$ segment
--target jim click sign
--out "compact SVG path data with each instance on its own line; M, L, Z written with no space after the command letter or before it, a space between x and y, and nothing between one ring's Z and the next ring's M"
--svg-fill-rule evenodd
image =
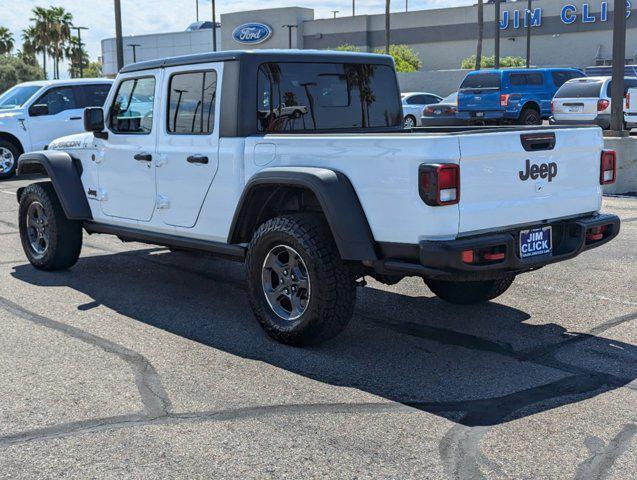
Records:
M586 23L607 22L609 19L609 1L602 1L600 7L600 11L594 11L590 4L586 3L582 4L581 12L576 5L568 4L564 5L561 11L560 17L562 22L566 25L570 25L577 22ZM525 27L530 23L532 27L538 27L542 25L542 20L543 8L535 8L532 10L522 10L504 11L500 23L500 28L504 30L510 27L517 29L521 27ZM626 0L626 10L627 19L631 14L631 1Z

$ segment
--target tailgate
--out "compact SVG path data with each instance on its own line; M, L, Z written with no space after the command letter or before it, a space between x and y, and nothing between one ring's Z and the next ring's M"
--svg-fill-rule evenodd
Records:
M499 110L501 109L500 100L501 89L477 89L475 90L464 90L460 92L458 101L459 109L462 111L488 111Z
M461 182L459 235L520 225L538 224L545 220L567 217L597 211L601 208L600 159L603 141L600 128L581 128L529 131L512 130L499 132L463 135L459 137L461 156L460 166ZM535 135L529 140L522 141L529 135Z

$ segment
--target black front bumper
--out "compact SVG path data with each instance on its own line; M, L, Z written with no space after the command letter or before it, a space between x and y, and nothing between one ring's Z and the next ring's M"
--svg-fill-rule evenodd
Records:
M583 252L606 244L617 236L620 230L620 219L615 215L599 214L585 217L520 228L515 230L474 236L451 241L423 241L418 246L418 259L402 258L389 258L383 261L378 270L385 274L422 276L429 278L456 280L480 280L498 278L539 269L546 265L574 258ZM553 254L523 259L519 255L519 236L521 230L543 226L553 226ZM467 264L462 259L462 251L483 249L489 247L503 247L505 255L502 260L479 264ZM592 228L606 226L602 239L594 241L587 239L587 232Z

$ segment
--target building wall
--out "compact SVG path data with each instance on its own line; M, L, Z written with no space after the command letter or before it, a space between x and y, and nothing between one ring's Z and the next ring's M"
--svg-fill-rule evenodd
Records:
M444 97L454 92L458 91L459 87L469 71L470 70L448 70L422 71L410 73L398 73L398 79L401 92L423 92L432 93Z

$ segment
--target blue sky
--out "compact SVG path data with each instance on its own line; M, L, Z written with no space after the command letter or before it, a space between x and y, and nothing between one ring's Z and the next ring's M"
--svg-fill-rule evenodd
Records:
M100 40L114 36L113 0L0 0L0 26L8 27L13 33L16 39L17 48L20 48L22 30L29 25L32 7L39 6L47 7L51 5L61 6L73 14L75 25L90 27L82 34L92 60L101 54ZM123 13L123 35L152 33L184 30L188 24L195 20L195 0L121 0ZM267 4L267 8L294 6L314 8L317 18L330 17L332 10L340 10L342 16L351 14L351 0L273 0ZM264 2L253 0L217 0L217 14L229 12L264 8ZM469 5L475 4L475 0L408 0L410 10ZM384 0L356 0L358 14L380 13L384 11ZM199 0L200 19L211 17L210 0ZM404 11L406 0L392 0L392 11Z

